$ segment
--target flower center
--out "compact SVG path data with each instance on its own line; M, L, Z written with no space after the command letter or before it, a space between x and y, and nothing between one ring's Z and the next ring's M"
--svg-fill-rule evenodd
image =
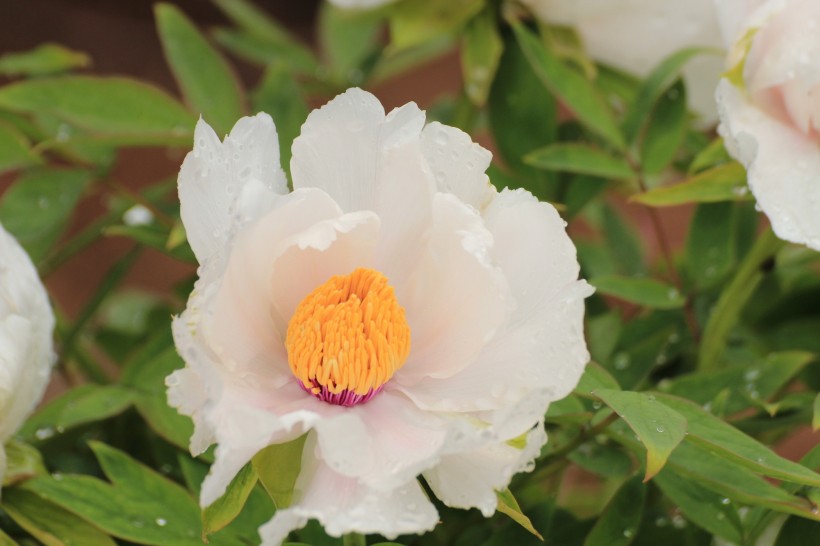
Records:
M299 303L289 323L285 342L290 368L304 389L320 400L338 405L351 406L368 401L379 392L398 369L404 364L410 349L410 331L404 312L385 276L373 269L360 268L347 275L334 276L314 290Z

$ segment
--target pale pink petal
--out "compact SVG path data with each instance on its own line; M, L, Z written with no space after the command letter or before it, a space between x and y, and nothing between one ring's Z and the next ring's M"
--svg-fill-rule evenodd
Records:
M456 128L433 122L425 127L422 133L422 148L429 167L434 174L438 191L455 194L462 202L480 210L493 197L494 191L485 172L490 164L492 156L490 152L474 142L467 133Z
M285 177L279 162L278 136L272 120L267 114L261 113L251 118L241 118L223 144L205 120L200 119L195 129L194 148L186 157L180 171L178 182L182 222L186 228L188 240L200 264L221 251L228 240L231 227L231 216L234 202L247 183L255 182L271 193L285 193L287 189Z
M414 267L413 274L406 283L396 283L396 292L399 302L404 306L412 337L411 353L406 364L394 375L394 381L402 385L411 385L426 377L450 377L469 365L506 319L509 302L508 288L501 272L490 260L490 250L493 244L492 236L484 227L480 216L476 210L462 203L452 194L439 193L435 197L428 245Z
M415 479L390 491L378 492L361 485L356 479L340 475L321 462L315 451L315 441L309 435L302 461L302 471L297 481L293 505L276 513L271 521L261 527L262 546L279 546L291 531L303 527L309 519L317 519L330 536L340 536L352 532L367 534L380 534L391 540L402 534L421 533L431 530L438 522L438 514Z
M718 97L722 122L720 129L729 150L747 169L749 187L756 198L759 206L767 215L774 231L781 238L820 250L820 171L820 148L816 140L811 139L794 128L784 124L753 105L743 94L725 79L719 84Z

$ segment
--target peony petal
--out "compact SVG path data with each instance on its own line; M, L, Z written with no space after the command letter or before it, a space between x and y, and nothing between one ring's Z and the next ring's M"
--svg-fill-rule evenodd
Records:
M786 240L807 245L820 251L820 217L817 212L820 201L820 185L816 176L820 169L820 155L817 142L773 118L752 104L740 91L724 79L719 85L717 95L722 121L720 132L725 139L727 148L747 169L749 186L760 207L767 215L777 236Z
M485 172L490 164L492 156L490 152L474 142L467 133L456 128L433 122L425 127L422 133L422 148L428 164L435 177L438 191L454 194L463 202L480 210L492 198L494 191Z
M485 517L489 517L495 512L497 505L496 492L507 488L514 474L519 472L532 470L534 460L546 440L543 423L539 423L534 429L527 433L525 449L520 449L506 443L494 443L469 452L445 456L438 465L424 473L425 480L438 498L451 507L468 509L477 507Z
M353 531L366 534L380 534L391 540L402 534L430 531L437 524L438 514L415 479L389 492L376 492L365 487L352 478L340 475L321 462L315 454L315 439L309 436L305 446L302 463L302 472L297 480L294 504L286 509L277 511L272 520L260 528L263 546L279 546L291 531L302 527L311 519L317 519L330 536L339 536Z
M469 365L505 320L510 302L507 286L502 274L490 261L490 249L494 241L476 210L462 203L452 194L439 193L435 196L430 236L427 247L415 266L412 277L405 283L395 283L398 301L404 306L412 337L412 348L407 363L394 375L394 381L402 385L411 385L426 377L450 377Z
M223 144L206 121L200 119L196 127L194 137L194 149L185 157L178 179L181 217L186 229L188 240L200 264L220 252L227 242L231 224L231 215L234 201L249 182L257 182L269 192L282 194L287 191L285 176L280 166L277 133L272 120L267 114L261 113L253 117L239 120Z

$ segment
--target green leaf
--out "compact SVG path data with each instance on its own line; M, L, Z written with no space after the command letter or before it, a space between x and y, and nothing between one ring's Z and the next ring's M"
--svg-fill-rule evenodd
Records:
M204 535L209 535L223 528L232 522L242 510L257 482L257 476L252 464L247 464L234 478L228 486L224 495L202 510L203 529Z
M467 97L477 106L482 106L486 103L503 52L504 44L498 30L498 25L494 11L490 9L486 9L468 23L464 33L461 51L461 63Z
M2 481L2 485L4 488L8 486L28 479L38 475L42 475L47 473L42 456L38 450L32 446L23 442L13 438L5 444L5 450L6 466Z
M723 202L721 203L705 203L698 206L691 222L686 244L686 270L695 287L704 289L712 287L728 275L736 262L736 209L733 203Z
M590 398L594 397L593 391L600 389L617 390L621 389L616 379L604 368L598 363L591 361L586 366L584 373L581 377L574 391L579 396Z
M779 456L766 446L709 413L693 402L670 395L658 394L657 399L665 405L673 409L685 418L688 423L688 442L699 445L726 460L755 472L775 478L816 487L820 487L820 475L799 464Z
M267 68L259 85L252 95L252 102L254 110L267 112L275 121L279 140L280 158L283 169L289 174L291 153L293 140L300 134L301 128L308 115L309 111L291 71L284 63L274 63Z
M735 505L724 501L725 497L705 488L667 467L656 476L653 481L670 500L676 504L684 515L695 524L716 535L737 544L741 544L743 535L741 523Z
M600 293L612 296L625 301L650 308L661 309L674 309L683 307L686 298L673 286L654 279L610 275L593 278L590 282Z
M505 35L502 55L496 76L491 88L488 102L489 112L489 123L495 143L503 160L512 170L524 173L523 177L534 182L542 182L546 174L529 167L523 163L523 156L534 149L555 142L557 135L557 116L555 100L544 88L530 66L517 41L510 35ZM541 188L536 188L532 182L526 186L535 194L545 197Z
M631 544L639 527L643 513L646 494L646 487L639 477L634 477L624 482L598 518L594 526L584 541L584 546L626 546Z
M541 169L563 171L596 176L612 179L632 179L635 175L627 161L622 158L613 156L601 150L589 145L577 143L560 143L537 149L527 154L524 159L527 164Z
M282 40L272 39L268 36L261 36L251 33L229 29L216 29L213 34L214 39L222 46L241 59L266 66L272 63L284 63L295 72L315 77L322 70L310 50L290 39Z
M484 4L484 0L451 0L444 2L437 0L416 0L411 2L402 2L392 6L388 14L391 40L390 45L391 50L401 50L430 41L444 34L453 33L481 10Z
M538 538L543 541L543 538L534 527L530 519L524 514L512 493L508 488L503 491L496 491L498 501L497 510L502 513L508 516L519 525Z
M330 66L336 80L342 85L361 85L365 79L366 74L372 67L382 48L379 41L382 19L380 14L369 11L342 9L328 2L322 4L319 9L319 41L328 58Z
M126 137L131 144L166 145L171 144L189 146L192 138L195 117L174 99L154 86L139 81L121 77L66 76L19 82L0 88L0 106L16 112L37 113L42 112L47 113L87 131L96 137Z
M656 400L655 396L643 393L619 391L606 389L597 389L594 394L620 415L640 439L647 451L645 482L650 479L661 470L672 452L680 444L687 432L687 419L673 409Z
M724 163L730 162L733 160L725 148L723 138L717 138L700 151L693 159L688 170L689 174L693 174Z
M31 492L17 488L3 490L2 509L21 527L46 546L115 546L116 544L110 537L77 516Z
M70 217L77 203L93 178L93 173L84 170L44 169L28 170L6 191L0 203L0 219L7 230L14 235L29 254L35 263L39 263L47 254L66 229Z
M629 142L634 142L646 122L646 117L654 110L654 106L660 98L677 80L684 65L694 57L703 54L723 54L717 50L707 48L695 47L680 50L672 54L661 62L650 74L644 82L624 122L624 132Z
M74 427L106 419L118 415L131 406L133 402L133 397L131 392L125 388L111 385L105 386L88 384L75 387L47 404L28 419L19 432L22 437L29 441L41 441Z
M595 441L590 441L582 445L568 455L568 459L585 470L602 477L618 477L622 478L632 474L633 466L631 457L619 446L611 443L601 444ZM582 424L588 424L588 420Z
M195 112L200 114L214 129L218 135L226 135L245 111L240 83L232 69L221 55L212 47L189 18L174 5L163 3L154 5L158 31L166 59L187 102Z
M0 528L0 546L18 546L20 545L10 537Z
M301 469L301 463L302 453L307 435L304 435L287 443L270 445L255 455L252 461L253 467L260 481L278 509L287 508L291 503L295 482Z
M94 442L91 446L103 471L111 483L90 476L68 475L37 478L25 483L24 488L78 515L109 534L126 541L158 546L202 546L200 511L194 500L184 488L138 463L124 453L103 444ZM213 535L210 541L211 546L231 546L237 544L236 536Z
M6 53L0 57L0 74L7 76L41 76L50 75L75 69L88 67L91 63L90 57L84 53L75 51L55 43L45 43L31 50L18 53Z
M817 431L820 427L820 392L815 397L813 405L812 430Z
M32 152L26 137L15 128L5 123L0 123L0 175L4 172L13 170L39 163L40 159Z
M559 98L582 124L618 149L624 149L625 145L624 138L617 126L608 107L598 95L593 85L583 76L560 61L553 53L546 49L537 36L519 23L513 25L515 35L531 66L543 85Z
M641 161L644 172L648 174L656 174L661 172L671 163L684 140L687 129L687 101L686 90L682 80L677 80L660 98L655 105L641 142Z
M167 403L165 380L173 371L182 368L184 364L174 348L172 347L147 361L137 360L131 363L126 369L121 380L124 386L130 387L133 393L136 408L152 429L168 441L186 451L193 431L193 424L189 417L180 414Z
M146 225L114 225L104 228L103 233L107 236L118 236L127 237L141 244L145 245L183 262L196 264L196 258L189 245L172 245L173 228L166 225L154 223Z
M649 206L658 207L674 206L690 203L704 203L745 200L750 198L746 181L746 171L738 162L729 162L702 172L688 179L670 186L659 187L634 196L630 199Z
M814 536L816 537L820 536L820 523L802 518L794 517L789 517L780 529L774 546L794 546L805 543L808 537Z

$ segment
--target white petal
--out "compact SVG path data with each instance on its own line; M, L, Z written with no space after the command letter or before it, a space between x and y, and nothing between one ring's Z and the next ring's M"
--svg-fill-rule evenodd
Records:
M468 134L456 128L433 122L425 126L422 136L422 147L426 159L435 178L438 191L454 194L465 203L480 210L491 198L494 191L485 172L491 163L492 153L472 141Z
M681 49L698 46L722 48L723 44L713 0L524 0L542 20L576 27L591 57L642 77L646 75L668 56ZM706 123L715 121L716 108L711 96L723 69L721 58L694 60L684 71L690 104Z
M722 124L720 128L728 149L747 169L749 186L762 210L766 213L776 234L782 239L807 245L815 249L820 250L820 163L820 149L817 142L775 119L755 106L736 88L724 79L718 87L718 102L721 109Z
M431 530L437 524L438 514L415 479L392 491L380 493L366 488L353 479L336 473L318 459L313 452L312 438L308 437L302 463L302 471L297 481L294 503L290 508L277 511L272 520L260 528L263 546L279 546L292 530L302 527L310 519L317 519L330 536L341 536L348 533L380 534L392 540L400 534L421 533Z
M246 184L255 181L272 193L285 193L287 189L285 177L280 165L277 133L272 120L267 114L261 113L253 117L240 119L223 144L206 121L200 119L196 127L194 137L194 148L186 157L180 171L178 182L182 221L186 229L188 240L200 264L220 252L228 240L233 203Z
M411 353L406 364L394 375L394 381L402 385L411 385L425 377L449 377L471 364L485 343L489 341L505 319L510 306L509 289L500 271L490 262L490 249L493 244L492 236L485 228L477 211L462 203L452 194L439 193L435 197L428 246L416 264L412 276L407 283L396 283L397 298L405 308L412 339Z
M439 499L449 506L457 508L478 508L485 517L489 517L495 512L497 505L496 491L502 491L508 486L513 475L518 472L531 470L533 462L546 440L542 422L527 434L525 449L519 449L504 442L488 445L470 452L445 456L437 466L425 472L424 476L428 484Z

